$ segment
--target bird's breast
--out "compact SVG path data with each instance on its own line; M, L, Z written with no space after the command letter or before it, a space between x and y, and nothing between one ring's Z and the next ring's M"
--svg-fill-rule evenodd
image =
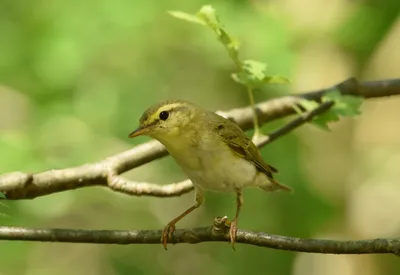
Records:
M241 188L247 185L251 185L254 180L256 172L254 165L234 154L226 144L218 140L204 138L197 146L187 150L190 152L184 160L177 160L190 179L196 184L205 189L226 192L234 192L237 188Z
M195 138L186 136L182 133L179 137L169 140L160 141L165 145L170 154L177 162L193 183L205 189L226 192L233 192L238 188L253 184L256 174L256 169L254 165L233 153L227 145L216 137L209 134L204 134Z

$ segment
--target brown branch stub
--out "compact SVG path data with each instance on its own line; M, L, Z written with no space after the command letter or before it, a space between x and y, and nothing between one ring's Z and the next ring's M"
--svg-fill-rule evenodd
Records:
M268 234L261 232L256 232L248 230L238 229L237 236L237 243L247 244L275 249L299 252L334 254L391 254L398 255L400 248L400 239L376 239L349 241L305 239ZM158 244L162 250L160 241L162 232L161 230L88 230L66 229L50 229L34 228L12 227L0 226L0 240L19 241L55 242L74 243L118 244ZM229 235L226 230L216 231L211 227L200 227L202 228L182 229L176 230L173 234L171 242L176 244L181 243L224 242L228 244L230 240ZM224 225L225 221L223 216L214 226Z
M167 155L165 147L156 141L150 141L125 152L116 155L99 162L76 167L58 170L54 170L33 174L18 172L0 175L0 192L5 193L7 199L29 199L58 192L91 186L103 186L112 190L132 195L144 195L162 197L178 196L192 190L191 183L187 181L179 183L161 186L147 183L137 183L123 179L119 175L124 172ZM365 82L359 82L354 79L350 79L342 83L326 89L293 96L285 96L256 104L256 109L260 124L290 115L294 113L293 105L298 104L301 99L319 100L327 92L337 88L342 94L350 94L367 98L400 95L400 79L395 79ZM251 107L245 107L222 113L233 120L246 130L253 126L253 112ZM256 145L262 146L298 127L307 121L300 117L262 140ZM326 106L322 105L314 112L325 111ZM317 113L310 113L311 118Z
M213 235L217 236L221 235L225 235L229 233L230 223L227 216L222 216L224 217L217 217L214 219L214 223L211 231Z

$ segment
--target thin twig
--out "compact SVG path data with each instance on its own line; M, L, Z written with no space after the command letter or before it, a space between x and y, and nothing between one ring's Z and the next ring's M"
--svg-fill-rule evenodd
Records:
M268 136L264 136L258 139L258 147L262 147L266 145L287 134L297 128L310 121L315 117L327 111L334 105L334 101L326 101L313 110L305 113L301 115L297 118L275 131L270 133Z
M150 141L132 149L98 162L81 166L58 170L52 170L35 174L20 172L9 173L0 176L0 189L10 200L19 199L30 199L58 192L91 186L102 186L120 192L132 195L147 195L163 197L177 196L192 190L191 184L187 181L180 183L161 186L154 184L132 182L121 178L120 174L144 164L167 155L165 147L156 141ZM359 83L354 79L350 79L342 83L326 89L302 94L295 96L287 96L266 101L255 105L260 124L290 115L295 112L293 108L302 99L319 100L323 94L335 89L344 94L350 94L367 98L400 95L400 79L385 80ZM232 110L228 112L219 112L220 114L233 120L246 130L253 126L253 107L246 107ZM292 126L286 126L271 135L273 140L293 129ZM271 138L264 145L271 142Z
M254 98L253 90L251 87L247 87L247 94L248 92L250 106L254 107L253 108L253 122L254 132L253 136L257 138L260 136L261 136L260 127L259 120L258 122L258 117L256 111L256 106Z

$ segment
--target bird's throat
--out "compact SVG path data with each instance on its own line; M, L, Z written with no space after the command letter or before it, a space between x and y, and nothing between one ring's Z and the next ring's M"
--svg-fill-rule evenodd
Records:
M177 131L173 133L168 133L168 135L164 135L160 137L155 138L164 145L168 151L171 156L174 157L177 162L182 166L188 166L192 168L198 168L198 159L196 156L197 149L193 137L188 136L187 132L181 131Z

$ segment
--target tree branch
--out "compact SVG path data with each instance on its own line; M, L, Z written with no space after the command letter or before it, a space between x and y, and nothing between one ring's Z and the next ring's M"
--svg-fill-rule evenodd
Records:
M116 191L138 196L147 195L163 197L176 196L186 193L193 189L190 181L161 186L156 184L132 182L121 178L120 174L134 168L167 155L165 147L156 141L150 141L125 152L116 155L99 162L60 170L52 170L35 174L19 172L8 173L0 176L0 192L6 194L7 199L29 199L62 191L91 186L104 186ZM344 82L329 88L292 96L286 96L262 102L256 105L256 112L261 124L287 116L294 113L293 105L297 105L300 99L310 99L318 101L325 93L334 90L338 90L343 94L349 94L368 98L400 95L400 79L364 82L359 83L354 79L349 79ZM262 146L285 134L306 122L320 112L328 110L327 105L321 104L319 109L300 117L267 137L257 141L257 145ZM251 107L246 107L218 113L233 120L246 130L252 127L252 116L253 112ZM303 118L308 115L308 119Z
M296 119L290 122L284 126L266 136L261 137L257 141L257 145L258 147L262 147L285 135L304 124L310 121L315 117L322 114L327 111L331 108L333 107L334 103L333 101L328 101L319 105L318 107L311 111L304 113Z
M237 243L240 243L282 250L302 252L333 254L392 254L400 256L400 239L378 239L349 241L305 239L268 234L261 232L256 232L248 230L238 229L237 234ZM12 227L0 226L0 240L25 241L54 242L110 244L157 244L162 247L160 242L162 230L88 230L66 229L51 229ZM226 217L217 217L214 222L214 226L189 229L178 229L174 232L170 242L174 244L181 243L224 242L230 242L229 232L229 228L226 224Z

